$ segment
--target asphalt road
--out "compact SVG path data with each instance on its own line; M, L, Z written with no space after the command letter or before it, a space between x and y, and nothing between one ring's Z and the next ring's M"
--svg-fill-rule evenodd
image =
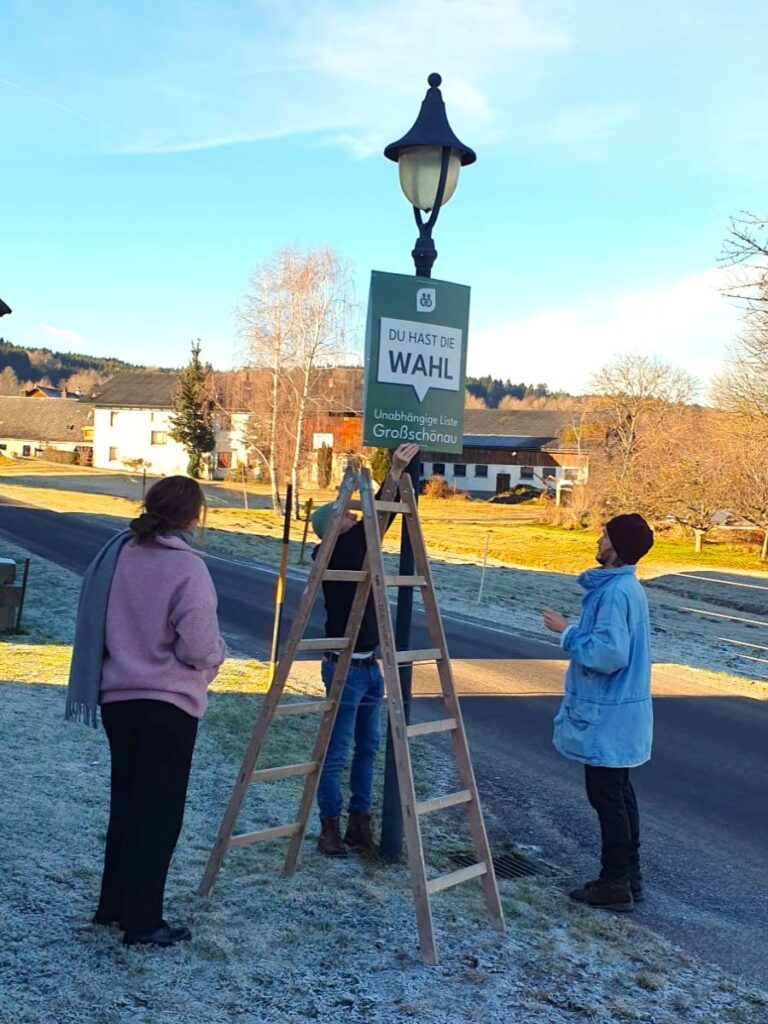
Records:
M768 894L765 882L768 859L768 787L765 780L768 743L768 702L664 677L657 688L654 758L635 775L643 825L643 857L648 897L633 918L696 953L768 987L765 936L768 932ZM445 624L476 771L494 846L510 842L527 844L575 881L594 874L597 849L596 824L584 798L580 767L557 756L551 748L551 720L557 705L562 672L556 648L508 632L449 618ZM0 499L0 534L38 554L79 573L114 529L101 518L51 512ZM223 628L238 635L244 651L262 657L269 646L274 575L267 569L212 556L209 563L218 590ZM433 681L419 668L415 677L414 718L435 717ZM300 596L301 582L290 581L287 592L288 618ZM414 646L427 646L418 614L415 619ZM322 615L317 611L311 632L322 636Z

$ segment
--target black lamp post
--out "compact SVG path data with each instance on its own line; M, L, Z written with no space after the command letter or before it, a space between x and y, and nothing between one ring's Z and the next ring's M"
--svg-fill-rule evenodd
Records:
M8 314L13 313L11 309L4 301L0 299L0 317Z
M412 253L416 276L430 278L437 254L431 234L441 208L453 196L458 180L460 168L476 161L476 154L456 137L449 124L440 90L441 76L433 72L428 79L429 87L415 123L405 136L385 148L384 156L398 163L401 188L413 208L419 235ZM403 832L402 817L391 733L388 728L386 751L380 851L387 860L396 861L401 857ZM397 650L410 648L413 598L413 587L398 588L395 634ZM401 665L399 672L406 722L410 722L412 677L412 665ZM402 529L399 573L413 576L414 560L408 532ZM418 501L421 458L417 455L407 468ZM421 212L430 214L425 222Z

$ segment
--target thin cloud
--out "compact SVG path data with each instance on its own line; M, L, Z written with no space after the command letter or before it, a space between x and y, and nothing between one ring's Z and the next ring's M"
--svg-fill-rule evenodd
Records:
M92 110L97 127L93 142L114 153L171 153L248 143L293 134L324 133L330 143L345 145L358 155L379 149L394 131L404 131L414 116L414 94L426 89L426 74L437 69L445 76L451 116L456 125L471 124L475 143L518 122L508 114L530 89L538 71L538 56L572 47L573 38L553 17L538 12L529 0L423 1L415 7L409 0L308 0L299 11L269 0L252 3L235 0L225 10L214 0L176 5L173 19L158 19L150 0L138 0L128 8L113 10L109 19L97 24L98 37L80 29L64 12L53 8L50 34L61 28L61 44L52 58L26 69L25 82L59 83L62 102L52 106L84 119L77 106ZM152 27L138 46L132 41L135 26L143 19ZM20 117L20 128L39 140L41 128ZM36 39L37 27L30 21L26 34ZM101 122L119 126L119 132L105 131ZM26 92L47 102L45 97L29 88Z
M40 323L38 326L51 335L60 339L79 344L85 344L85 340L82 335L75 331L51 325Z
M720 271L710 271L674 281L655 290L614 296L596 296L579 307L544 310L539 314L469 336L468 372L473 375L491 374L496 377L547 383L552 388L577 393L585 391L591 374L623 352L633 351L674 362L703 381L719 370L723 357L738 328L738 312L722 296L724 273Z

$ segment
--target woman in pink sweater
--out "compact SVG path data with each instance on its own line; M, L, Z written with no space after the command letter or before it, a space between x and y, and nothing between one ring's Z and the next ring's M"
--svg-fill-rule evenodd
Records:
M111 798L101 895L93 923L122 927L124 944L169 946L192 937L187 927L170 927L163 918L163 898L167 872L181 828L198 721L206 708L208 684L214 679L227 651L218 629L216 592L201 554L190 546L184 535L199 523L206 507L203 492L195 480L178 476L157 481L147 493L143 513L129 525L131 532L115 558L108 594L98 700L111 751Z

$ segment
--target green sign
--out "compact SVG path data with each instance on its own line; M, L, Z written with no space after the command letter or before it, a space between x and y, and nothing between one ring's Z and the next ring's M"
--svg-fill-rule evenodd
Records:
M417 443L423 451L458 453L462 451L466 356L470 290L467 286L426 278L373 271L371 280L366 335L363 443L368 446L391 448L406 442Z

